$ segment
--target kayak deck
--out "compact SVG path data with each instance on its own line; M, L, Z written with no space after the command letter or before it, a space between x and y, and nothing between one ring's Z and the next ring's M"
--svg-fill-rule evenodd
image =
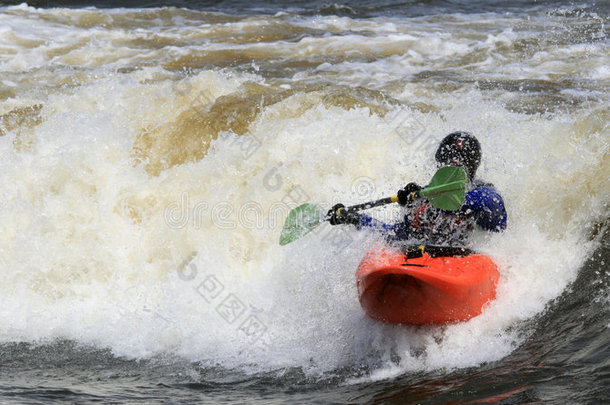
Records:
M499 273L496 265L488 256L477 254L454 257L432 257L426 253L416 258L408 258L402 253L383 250L367 254L360 264L356 274L359 297L362 308L371 318L386 322L419 325L465 321L480 314L485 304L495 298Z

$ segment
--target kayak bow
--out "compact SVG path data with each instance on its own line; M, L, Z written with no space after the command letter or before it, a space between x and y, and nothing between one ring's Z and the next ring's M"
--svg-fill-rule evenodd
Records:
M433 257L423 252L420 257L409 258L405 253L388 250L376 252L370 253L362 260L356 274L359 298L362 308L371 318L385 322L418 325L448 323L468 320L480 314L485 304L495 298L499 273L496 265L489 257L479 254L473 254L465 256Z

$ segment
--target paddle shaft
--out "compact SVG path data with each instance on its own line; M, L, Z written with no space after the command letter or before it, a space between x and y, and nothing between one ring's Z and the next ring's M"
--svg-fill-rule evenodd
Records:
M363 210L385 205L396 202L398 202L398 198L397 194L392 196L380 199L347 207L341 209L340 215L345 215ZM416 198L418 193L412 193L410 197L412 199ZM331 217L327 217L326 220L327 220Z
M384 198L369 202L359 204L344 208L348 212L353 212L385 205L398 201L398 197L395 195L393 196Z

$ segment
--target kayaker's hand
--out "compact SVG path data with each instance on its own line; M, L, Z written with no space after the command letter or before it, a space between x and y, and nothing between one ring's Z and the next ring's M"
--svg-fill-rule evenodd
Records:
M328 211L327 216L331 225L348 224L356 224L360 221L360 216L355 213L349 213L345 210L345 206L342 204L337 204Z
M403 206L407 204L412 200L411 195L418 192L423 188L416 183L411 182L402 189L397 192L398 199L398 203Z

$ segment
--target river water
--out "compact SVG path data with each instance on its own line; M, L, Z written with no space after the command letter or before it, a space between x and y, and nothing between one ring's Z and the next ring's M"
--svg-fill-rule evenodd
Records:
M608 3L601 1L420 1L302 2L297 6L283 6L271 1L234 2L74 1L0 2L0 315L0 403L92 402L117 403L601 403L610 401L610 290L608 216L610 173ZM354 276L359 261L378 241L378 235L325 225L285 247L277 243L287 211L305 201L327 208L336 202L357 203L390 195L412 180L424 185L434 173L433 153L442 136L456 130L467 130L478 136L484 151L479 176L495 184L505 198L510 224L503 234L475 235L476 249L494 258L501 272L497 297L480 316L461 324L421 327L386 325L367 318L359 306ZM396 206L373 210L370 214L388 222L400 217Z

